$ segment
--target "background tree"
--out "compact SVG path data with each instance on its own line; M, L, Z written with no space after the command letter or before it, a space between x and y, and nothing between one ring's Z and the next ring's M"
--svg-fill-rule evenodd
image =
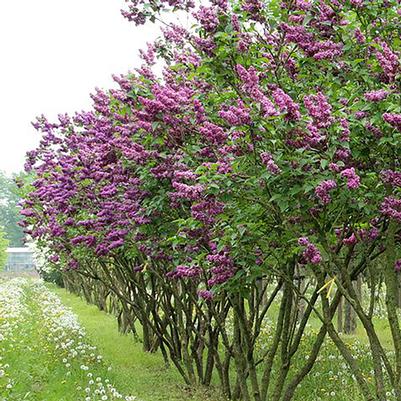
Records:
M19 176L15 175L11 178L7 177L4 172L0 172L0 225L4 227L5 236L9 241L10 247L19 247L23 245L24 235L22 228L17 224L21 219L18 203L20 200L20 196L18 192L18 188L14 180Z
M8 240L5 238L5 234L1 226L0 228L0 270L1 272L4 268L7 258L6 250L8 246Z

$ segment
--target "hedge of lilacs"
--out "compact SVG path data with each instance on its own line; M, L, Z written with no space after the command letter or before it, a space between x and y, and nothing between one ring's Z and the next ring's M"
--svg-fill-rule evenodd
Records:
M187 384L209 385L214 374L228 398L244 400L289 400L313 366L326 335L331 338L350 367L365 400L385 400L389 388L401 401L401 330L397 313L398 273L401 268L400 236L401 208L401 138L400 49L401 6L394 0L274 1L246 0L241 2L221 0L199 6L184 0L157 1L131 0L122 14L138 25L161 18L162 13L178 11L195 19L191 30L172 24L164 24L162 37L141 52L144 64L128 75L114 77L120 88L94 93L92 111L60 116L57 123L40 116L34 127L44 135L38 148L28 154L27 170L34 170L36 179L27 191L24 211L26 231L49 251L49 258L69 286L95 296L101 304L105 294L112 293L133 330L135 319L141 323L145 350L160 348L167 362L174 363ZM354 356L331 322L341 298L345 297L357 314L369 340L376 383L367 382ZM378 287L383 285L395 356L386 353L372 321ZM310 318L320 320L320 329L306 361L295 363ZM266 316L274 320L274 333L266 353L256 354L255 344ZM352 283L362 274L372 290L368 309L363 306ZM162 77L155 74L157 60L164 63Z

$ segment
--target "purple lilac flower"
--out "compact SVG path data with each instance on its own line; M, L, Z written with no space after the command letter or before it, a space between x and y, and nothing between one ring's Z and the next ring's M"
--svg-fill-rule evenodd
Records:
M349 122L347 119L343 118L341 118L340 121L340 126L342 127L340 139L341 142L348 142L351 132L349 128Z
M168 277L173 278L192 278L199 277L201 274L202 270L198 267L196 266L178 265L172 272L168 273Z
M357 120L361 120L369 115L368 112L364 111L356 111L354 115Z
M225 283L227 280L233 276L236 270L234 263L227 249L218 252L217 250L208 255L207 259L213 266L210 270L212 274L212 278L208 280L208 285L212 286Z
M197 293L199 297L207 301L211 301L213 299L214 295L212 291L210 290L206 290L202 289L204 290L198 290Z
M309 115L313 118L314 124L317 128L326 128L330 126L334 120L331 114L332 107L328 102L326 97L321 91L316 95L310 95L304 97L304 103Z
M398 199L391 196L387 196L384 200L381 205L380 210L382 214L390 218L398 221L401 222L401 199Z
M298 240L299 245L306 247L307 248L303 251L302 256L307 263L315 264L315 265L320 263L322 261L322 257L319 250L318 249L313 243L311 243L307 237L300 237Z
M359 28L356 28L354 32L354 36L356 40L359 44L364 44L366 42L366 38L365 36Z
M219 111L219 116L227 121L231 125L238 125L249 124L251 121L250 116L249 109L245 107L242 101L238 100L237 106L233 106L227 107Z
M222 128L212 123L208 122L204 122L203 126L200 129L201 134L210 142L215 145L219 145L223 144L226 140L227 139L227 135Z
M336 188L337 186L336 182L333 180L325 180L320 183L315 189L315 193L321 202L325 205L330 203L331 199L329 192L330 191Z
M286 117L288 120L295 121L299 120L301 117L299 110L299 105L293 101L291 97L285 93L282 89L278 88L272 92L272 97L282 113L286 113Z
M394 81L396 75L399 69L398 55L391 50L387 43L378 38L377 37L376 42L381 46L381 50L376 50L376 57L383 71L385 77L388 82Z
M262 162L266 167L269 172L274 175L280 174L281 170L274 161L272 155L268 152L262 152L260 155Z
M351 246L356 244L357 242L357 238L353 232L349 237L343 239L343 244L348 245L346 246Z
M342 177L347 179L347 187L350 189L355 189L359 187L360 185L360 178L356 173L354 168L352 167L342 171L340 175Z
M389 113L384 113L383 116L384 121L385 121L394 127L399 131L401 131L401 114Z
M49 259L51 262L55 263L59 261L60 260L59 255L54 254L50 256Z
M391 170L385 170L381 172L381 177L384 183L388 184L394 187L401 187L401 172L399 172Z
M215 216L223 212L224 208L224 204L213 199L209 199L200 202L191 206L191 213L192 217L202 222L206 225L213 224L215 220Z
M369 101L376 102L378 102L385 99L389 94L389 92L383 89L381 89L379 90L367 92L364 95L365 99Z
M218 26L219 22L215 8L211 7L200 6L199 10L193 14L207 32L214 32Z
M380 128L374 126L370 123L367 123L365 126L365 128L373 134L376 138L381 138L383 135L383 133Z

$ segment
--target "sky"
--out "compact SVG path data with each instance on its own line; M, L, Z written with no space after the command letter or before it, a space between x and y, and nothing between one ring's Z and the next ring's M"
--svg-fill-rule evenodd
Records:
M153 25L137 27L123 18L119 12L124 5L124 0L0 0L0 169L9 175L23 170L25 152L34 149L40 137L30 124L37 116L43 114L54 120L59 113L70 113L88 109L91 104L90 93L94 92L94 87L107 88L115 86L111 77L112 74L124 73L139 66L138 50L158 36L158 28Z

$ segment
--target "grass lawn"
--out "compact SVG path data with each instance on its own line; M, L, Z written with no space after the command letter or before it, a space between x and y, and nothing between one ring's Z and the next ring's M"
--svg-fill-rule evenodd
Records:
M64 305L70 307L78 316L80 322L86 330L88 338L92 344L96 345L106 364L109 364L112 368L108 375L112 383L123 393L131 392L145 401L182 401L186 400L201 401L219 401L217 393L211 394L203 389L191 390L184 385L182 379L173 367L166 369L160 353L152 354L143 352L141 343L135 342L132 336L119 333L116 319L112 316L98 310L95 306L87 304L84 300L54 285L47 286L60 297Z
M77 296L50 284L35 290L34 281L28 280L29 285L25 285L21 303L25 307L13 330L4 341L0 341L0 372L7 363L6 374L0 375L0 401L85 401L83 394L88 384L88 373L82 367L82 358L73 358L59 345L71 338L69 333L62 340L58 333L52 340L51 323L47 319L53 309L57 321L64 312L56 312L57 300L51 300L51 310L44 311L44 301L39 299L41 292L53 293L61 300L62 304L71 309L86 332L83 341L89 346L86 358L92 352L90 346L96 346L94 357L100 354L104 358L102 363L89 363L89 368L95 378L107 379L123 395L136 395L140 401L223 401L216 389L191 389L184 385L183 381L174 367L166 368L161 353L150 354L143 351L141 343L135 341L132 335L124 335L118 332L116 319L86 302ZM339 353L331 342L327 341L323 346L321 352L315 365L296 392L294 401L363 401L354 379ZM366 378L370 384L374 381L370 360L370 353L363 330L359 327L356 336L343 336L346 342L359 362ZM316 334L317 322L313 319L306 333L298 356L293 362L296 369L300 368L307 357ZM8 317L2 320L2 300L5 305L14 295L1 297L1 278L0 281L0 334L7 328L4 324ZM384 320L377 320L384 343L391 349L389 334ZM265 333L260 345L262 351L269 346L269 334ZM78 350L80 343L76 341L72 347ZM12 384L9 390L5 389L8 382ZM394 399L390 393L389 401Z

